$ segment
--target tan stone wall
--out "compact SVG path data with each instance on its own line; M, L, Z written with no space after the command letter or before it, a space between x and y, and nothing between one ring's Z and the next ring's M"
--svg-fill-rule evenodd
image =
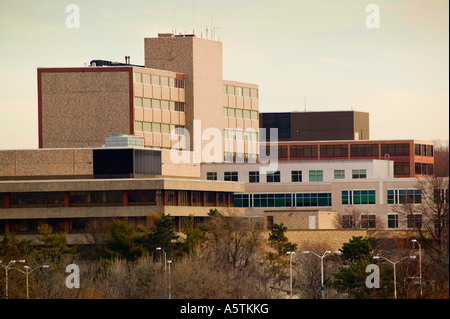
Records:
M309 220L310 216L315 217L315 229L336 229L337 223L336 224L338 212L334 211L304 210L289 210L287 211L268 211L264 212L264 223L267 224L267 216L273 216L273 223L279 224L282 223L288 228L288 230L310 229Z
M101 67L96 68L86 68L90 70L84 72L82 68L64 69L60 72L56 69L39 69L40 79L41 123L41 148L65 148L88 147L100 147L105 143L105 138L113 134L130 134L130 86L129 75L132 68L124 68L118 72L104 71Z
M22 150L0 151L0 177L13 178L24 178L36 176L61 177L62 176L93 176L93 149L40 149L38 150Z

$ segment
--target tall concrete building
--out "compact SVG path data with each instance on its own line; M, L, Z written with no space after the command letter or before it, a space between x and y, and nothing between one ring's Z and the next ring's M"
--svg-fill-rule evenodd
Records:
M106 137L114 134L130 134L142 137L146 147L163 148L174 148L201 152L206 144L213 143L214 147L208 154L208 161L222 161L226 157L250 159L256 159L259 151L257 146L258 138L259 118L258 85L223 80L222 42L185 35L161 34L156 38L145 38L145 67L108 63L82 68L38 68L39 148L101 147Z

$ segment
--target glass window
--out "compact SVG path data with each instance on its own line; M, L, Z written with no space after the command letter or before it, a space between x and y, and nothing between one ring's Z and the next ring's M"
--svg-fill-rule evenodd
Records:
M353 228L354 226L353 215L342 215L341 220L342 228L349 229Z
M250 110L243 110L243 118L246 119L250 119Z
M185 110L185 102L175 102L175 111L177 111L184 112Z
M143 130L146 132L152 132L152 123L148 122L144 122L143 125Z
M138 121L134 121L134 127L135 131L142 131L143 127L143 122Z
M168 87L169 85L169 78L165 76L161 76L160 79L160 84L161 86L165 86Z
M161 100L161 109L164 110L169 110L169 101L167 100Z
M360 227L365 229L372 228L376 228L376 215L372 214L362 214L360 217Z
M170 128L169 124L164 124L163 122L161 125L161 133L168 134L170 133Z
M229 95L233 95L235 94L235 90L234 86L228 85L227 88L227 94Z
M251 89L251 97L254 98L258 98L258 90L256 89Z
M348 149L347 145L321 145L320 148L320 156L325 158L326 157L348 157Z
M259 183L259 171L250 171L249 174L249 183Z
M243 118L243 110L241 109L236 109L235 112L235 117L238 118Z
M296 196L296 206L299 207L330 207L332 203L331 198L331 193L297 193Z
M309 181L312 182L323 182L323 170L310 170L309 173Z
M152 85L160 85L160 77L157 75L151 75Z
M224 83L223 88L223 94L227 94L227 87Z
M317 157L317 145L304 145L306 146L298 145L291 145L290 148L290 158L310 158Z
M250 207L250 205L249 194L234 194L233 196L234 206L237 207Z
M350 146L351 150L351 156L354 157L378 157L378 145L376 144L354 144Z
M256 111L251 111L251 119L254 120L258 120L258 112Z
M250 89L248 88L243 88L243 96L246 97L250 97Z
M266 182L269 183L281 182L280 181L280 171L275 171L277 172L267 172L266 178Z
M295 171L291 171L291 182L302 182L302 172L301 170L297 170Z
M217 180L217 172L207 172L207 180Z
M169 107L170 111L175 111L175 101L169 101Z
M420 214L408 214L407 217L407 227L410 228L422 228L422 215Z
M142 77L141 73L134 73L134 82L141 83L142 81Z
M388 224L388 228L393 229L397 229L398 227L398 214L388 214L387 216Z
M143 98L143 107L146 108L151 108L151 99L147 98Z
M238 172L224 172L224 180L227 181L236 181L237 183L238 179Z
M152 123L152 131L155 133L160 133L161 131L161 124L159 123Z
M235 87L235 95L238 96L242 96L242 87Z
M334 170L334 179L345 179L345 170Z
M150 74L144 74L146 73L142 74L142 82L145 84L151 84L151 79Z
M233 108L228 108L228 117L235 117L235 109Z
M134 107L142 107L142 98L138 97L134 97L133 102L134 100Z
M157 99L152 99L152 108L156 109L160 109L161 107L161 100Z
M354 169L356 170L352 170L352 178L355 179L365 179L367 177L366 174L366 170L364 169Z
M223 116L226 116L227 118L228 114L228 108L227 107L223 107Z
M175 78L169 77L169 87L174 88L176 87L176 80Z

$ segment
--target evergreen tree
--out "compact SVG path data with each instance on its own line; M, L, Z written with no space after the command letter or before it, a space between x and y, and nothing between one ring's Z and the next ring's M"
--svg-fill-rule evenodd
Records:
M274 223L276 224L273 224L272 230L269 235L269 239L268 239L272 247L278 250L278 254L280 255L284 255L289 251L295 251L297 244L289 242L288 243L288 239L285 235L286 230L287 232L287 227L282 223L278 224Z
M40 234L35 237L42 243L37 246L37 254L42 257L61 259L64 256L75 256L76 251L77 247L68 245L67 235L63 232L52 234L53 229L49 224L44 224L38 227L38 233Z

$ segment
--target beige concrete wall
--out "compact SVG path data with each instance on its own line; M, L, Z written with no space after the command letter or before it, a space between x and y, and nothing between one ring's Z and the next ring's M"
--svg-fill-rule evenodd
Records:
M35 150L9 150L0 152L0 177L9 178L30 178L40 176L55 177L70 176L89 177L93 175L93 149L37 149Z
M267 224L267 216L273 216L273 223L279 224L282 223L290 230L306 229L310 229L310 216L314 217L315 221L314 225L315 229L337 229L337 217L338 213L334 211L306 210L299 210L271 211L267 209L264 213L264 223Z
M100 147L105 143L105 138L113 134L130 134L130 88L129 73L131 69L123 71L107 72L99 68L88 68L89 72L79 68L58 70L54 69L37 69L40 76L41 124L41 129L42 148L57 148Z

